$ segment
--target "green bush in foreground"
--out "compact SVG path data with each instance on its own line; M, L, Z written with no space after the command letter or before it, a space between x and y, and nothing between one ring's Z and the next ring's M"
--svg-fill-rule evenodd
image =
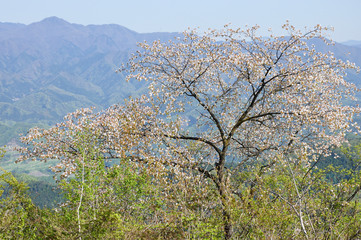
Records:
M79 171L68 181L62 180L59 184L68 201L57 209L40 209L33 204L27 192L28 187L14 178L11 173L4 171L0 176L1 189L6 188L9 193L7 197L0 200L0 239L176 239L224 239L221 204L216 188L206 178L202 184L206 189L207 195L202 196L196 191L183 192L179 189L167 190L169 186L155 181L140 164L127 160L123 160L109 168L102 165L103 159L95 159L89 154L83 172ZM330 166L325 169L319 169L315 166L304 166L300 162L293 162L289 159L279 159L271 168L259 165L248 166L230 179L230 184L237 185L239 191L233 194L229 210L234 220L234 239L356 239L360 237L361 221L360 192L361 173L357 159L353 169L341 169ZM328 172L332 172L333 176L339 176L340 182L330 182L327 178ZM179 186L179 182L167 182L175 187ZM348 150L355 158L355 148ZM167 192L173 195L164 196ZM190 181L186 184L196 183Z

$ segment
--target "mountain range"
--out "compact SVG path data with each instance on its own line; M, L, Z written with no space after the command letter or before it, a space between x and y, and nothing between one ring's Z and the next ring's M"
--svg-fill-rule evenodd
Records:
M60 119L67 113L81 107L94 106L103 107L121 101L130 94L141 90L143 84L136 82L126 82L121 74L116 74L115 71L136 47L137 42L159 40L168 40L178 35L177 33L158 33L140 34L118 25L90 25L86 26L69 23L56 17L51 17L38 22L27 25L10 23L0 23L0 121L16 121L33 122L44 121L50 124Z
M177 33L138 33L122 26L113 24L105 25L82 25L70 23L57 17L51 17L28 25L13 23L0 23L0 132L0 145L6 144L18 133L35 124L51 125L61 120L64 115L77 109L83 107L95 106L101 109L121 101L128 96L140 94L145 91L145 83L134 81L126 82L123 75L114 72L125 61L136 48L138 42L159 40L164 41L170 40L181 35ZM336 57L354 62L361 67L361 41L351 41L344 44L337 43L333 46L329 47L320 42L313 42L319 51L333 51ZM361 77L351 72L347 79L361 86Z

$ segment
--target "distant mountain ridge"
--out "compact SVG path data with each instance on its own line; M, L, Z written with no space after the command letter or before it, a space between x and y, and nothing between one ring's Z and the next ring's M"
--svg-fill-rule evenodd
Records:
M60 120L65 114L78 108L95 105L103 107L120 101L132 92L142 91L142 84L122 81L123 76L114 72L136 47L138 41L169 40L180 34L176 33L158 33L140 34L119 25L112 24L108 25L90 25L86 26L69 23L62 19L55 17L51 17L38 22L27 25L10 23L0 23L0 121L6 121L10 120L17 121L34 122L45 120L50 123Z
M15 23L0 23L0 129L4 132L11 132L10 127L24 123L23 127L38 123L53 124L61 119L66 114L82 107L96 106L100 109L121 101L128 96L140 94L145 91L145 83L135 81L125 82L123 74L116 74L115 70L125 61L136 48L137 42L158 40L165 41L179 37L180 33L149 33L141 34L122 26L113 24L103 25L83 25L71 23L56 17L51 17L28 25ZM335 56L344 60L349 60L361 66L361 48L356 46L349 46L336 43L334 47L326 47L323 43L315 41L315 45L319 51L335 51ZM350 74L349 79L357 84L361 83L360 75ZM2 143L0 135L0 146L5 140Z
M361 48L361 41L353 40L348 40L350 41L342 42L343 45L352 46L356 47Z

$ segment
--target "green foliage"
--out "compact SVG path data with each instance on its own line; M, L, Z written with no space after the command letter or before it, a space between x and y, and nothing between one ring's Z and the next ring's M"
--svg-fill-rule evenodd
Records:
M88 238L117 238L125 236L127 232L131 232L142 227L153 212L160 208L159 201L150 201L150 198L155 199L157 194L155 186L151 184L151 177L141 170L135 164L128 160L121 160L119 164L112 164L114 165L106 168L105 161L102 156L98 151L93 136L83 132L77 136L78 142L77 149L80 157L75 159L74 163L77 167L77 171L70 178L61 180L59 185L67 201L60 210L64 219L63 228L68 229L68 237L74 236Z
M19 181L9 172L1 168L0 169L1 173L0 178L0 239L44 239L45 236L48 239L62 239L62 230L57 227L59 216L56 215L55 212L47 209L41 209L35 206L30 198L28 190L29 188L26 183ZM4 150L0 148L0 160L3 155Z
M201 189L196 186L182 190L174 189L169 196L165 196L167 186L161 184L138 163L125 158L107 168L104 159L95 150L83 145L83 156L77 164L84 164L84 172L81 167L68 181L62 180L59 185L68 201L54 211L46 208L41 209L35 206L29 196L27 184L18 180L10 173L5 171L0 175L2 194L5 189L9 193L0 201L0 238L5 239L45 239L127 239L224 239L221 202L213 183L206 179L200 187L207 192L206 196L199 195ZM278 159L272 168L259 165L247 165L231 178L229 184L236 186L239 191L233 194L229 204L234 226L234 239L347 239L358 238L361 227L360 185L361 173L359 166L361 144L350 148L344 148L343 152L353 163L354 168L346 169L329 165L323 169L303 164L299 160L290 158ZM327 176L331 172L340 180L334 183ZM89 139L85 135L82 144L89 143ZM79 207L80 220L77 213ZM193 180L187 180L190 185ZM77 224L80 223L80 232Z
M27 222L28 218L28 214L31 210L33 206L32 205L31 199L27 196L26 192L28 188L25 183L17 181L17 180L11 173L4 170L5 169L0 168L2 172L0 176L0 239L9 239L15 236L22 239L26 236L34 236L36 229L29 227L29 224ZM4 150L0 148L0 160L4 155ZM2 197L6 189L8 193L6 197Z
M361 175L360 169L348 170L336 168L331 165L324 169L311 168L291 159L279 159L279 164L275 164L272 169L265 169L261 166L249 166L233 181L239 183L239 189L243 189L238 195L240 201L235 201L232 207L235 220L235 235L240 238L261 239L347 239L351 239L358 236L361 225L360 219L361 215L360 196L356 197L360 189ZM340 177L341 181L334 183L326 177L330 172Z

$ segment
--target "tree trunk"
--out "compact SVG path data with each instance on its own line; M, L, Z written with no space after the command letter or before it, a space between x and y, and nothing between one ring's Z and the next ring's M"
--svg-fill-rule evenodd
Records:
M224 218L224 227L225 239L227 239L227 240L232 238L233 232L233 226L232 226L230 214L228 213L226 209L223 210Z
M229 197L227 193L225 172L225 167L224 169L225 161L225 152L227 148L224 148L220 157L219 163L216 167L217 171L219 184L217 185L219 193L221 198L223 209L224 229L225 239L231 239L233 234L233 227L231 221L231 215L229 211Z

